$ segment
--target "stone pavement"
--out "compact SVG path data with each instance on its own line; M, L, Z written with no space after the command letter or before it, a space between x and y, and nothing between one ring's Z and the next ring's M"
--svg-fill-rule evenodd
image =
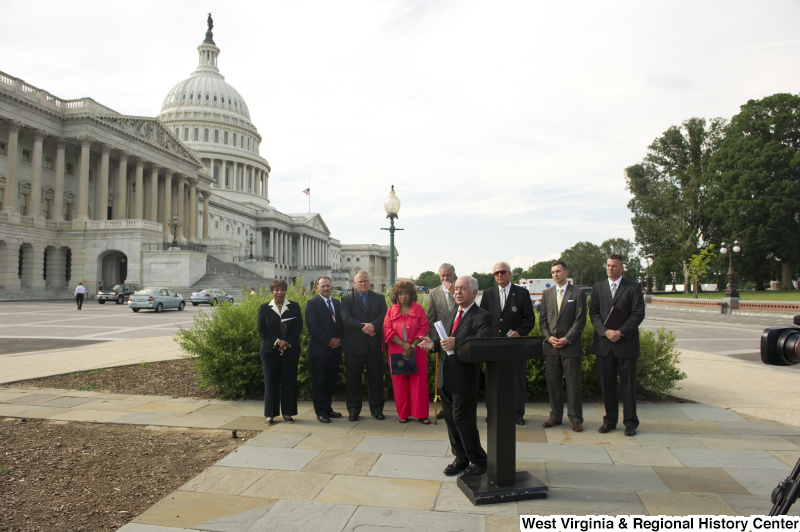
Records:
M768 513L772 488L788 475L800 455L800 427L743 415L728 409L701 403L639 404L640 428L636 437L625 437L621 430L599 435L602 404L585 404L585 432L576 434L564 426L543 430L549 407L540 403L528 404L527 426L517 428L517 469L529 471L550 487L549 499L473 507L451 478L441 472L452 461L444 423L426 426L414 421L399 425L392 403L387 403L385 422L365 417L354 423L344 418L327 425L317 423L310 403L302 402L294 425L280 421L271 427L264 426L260 401L226 401L0 387L0 415L63 420L262 431L255 437L121 528L123 532L151 532L187 530L244 532L286 530L345 531L390 527L407 530L519 531L519 514L616 514L673 515L706 514L748 515ZM485 409L479 409L479 429L486 438ZM343 403L333 407L345 412Z

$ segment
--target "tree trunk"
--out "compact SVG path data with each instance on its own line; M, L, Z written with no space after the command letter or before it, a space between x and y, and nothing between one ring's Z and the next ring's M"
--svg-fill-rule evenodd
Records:
M791 290L795 289L792 281L793 273L793 263L787 259L781 260L782 274L782 278L780 288L782 290Z
M759 280L755 282L754 291L765 291L765 287L763 281Z

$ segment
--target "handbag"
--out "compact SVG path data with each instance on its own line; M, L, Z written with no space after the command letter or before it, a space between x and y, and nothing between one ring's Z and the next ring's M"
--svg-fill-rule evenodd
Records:
M398 353L394 354L390 354L390 369L391 375L412 375L417 373L417 366L415 356L410 357L407 361L404 357L402 353Z

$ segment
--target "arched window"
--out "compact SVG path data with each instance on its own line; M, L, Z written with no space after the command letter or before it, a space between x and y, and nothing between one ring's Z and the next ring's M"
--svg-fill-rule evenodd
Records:
M229 132L225 131L223 136L223 140L224 144L228 145L228 133Z
M184 141L188 141L189 139L189 128L185 128L184 131Z
M199 130L198 128L194 128L194 135L193 137L194 141L198 141L199 139Z
M206 127L206 129L204 129L204 141L207 142L209 141L209 131Z
M220 131L216 130L214 132L214 141L215 143L219 143L219 132Z
M237 137L236 133L233 133L232 140L232 145L236 147Z

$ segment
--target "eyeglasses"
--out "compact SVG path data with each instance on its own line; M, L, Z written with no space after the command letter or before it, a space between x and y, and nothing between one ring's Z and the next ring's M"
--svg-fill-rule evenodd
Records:
M494 276L498 276L507 274L510 273L506 270L499 270L494 272Z

